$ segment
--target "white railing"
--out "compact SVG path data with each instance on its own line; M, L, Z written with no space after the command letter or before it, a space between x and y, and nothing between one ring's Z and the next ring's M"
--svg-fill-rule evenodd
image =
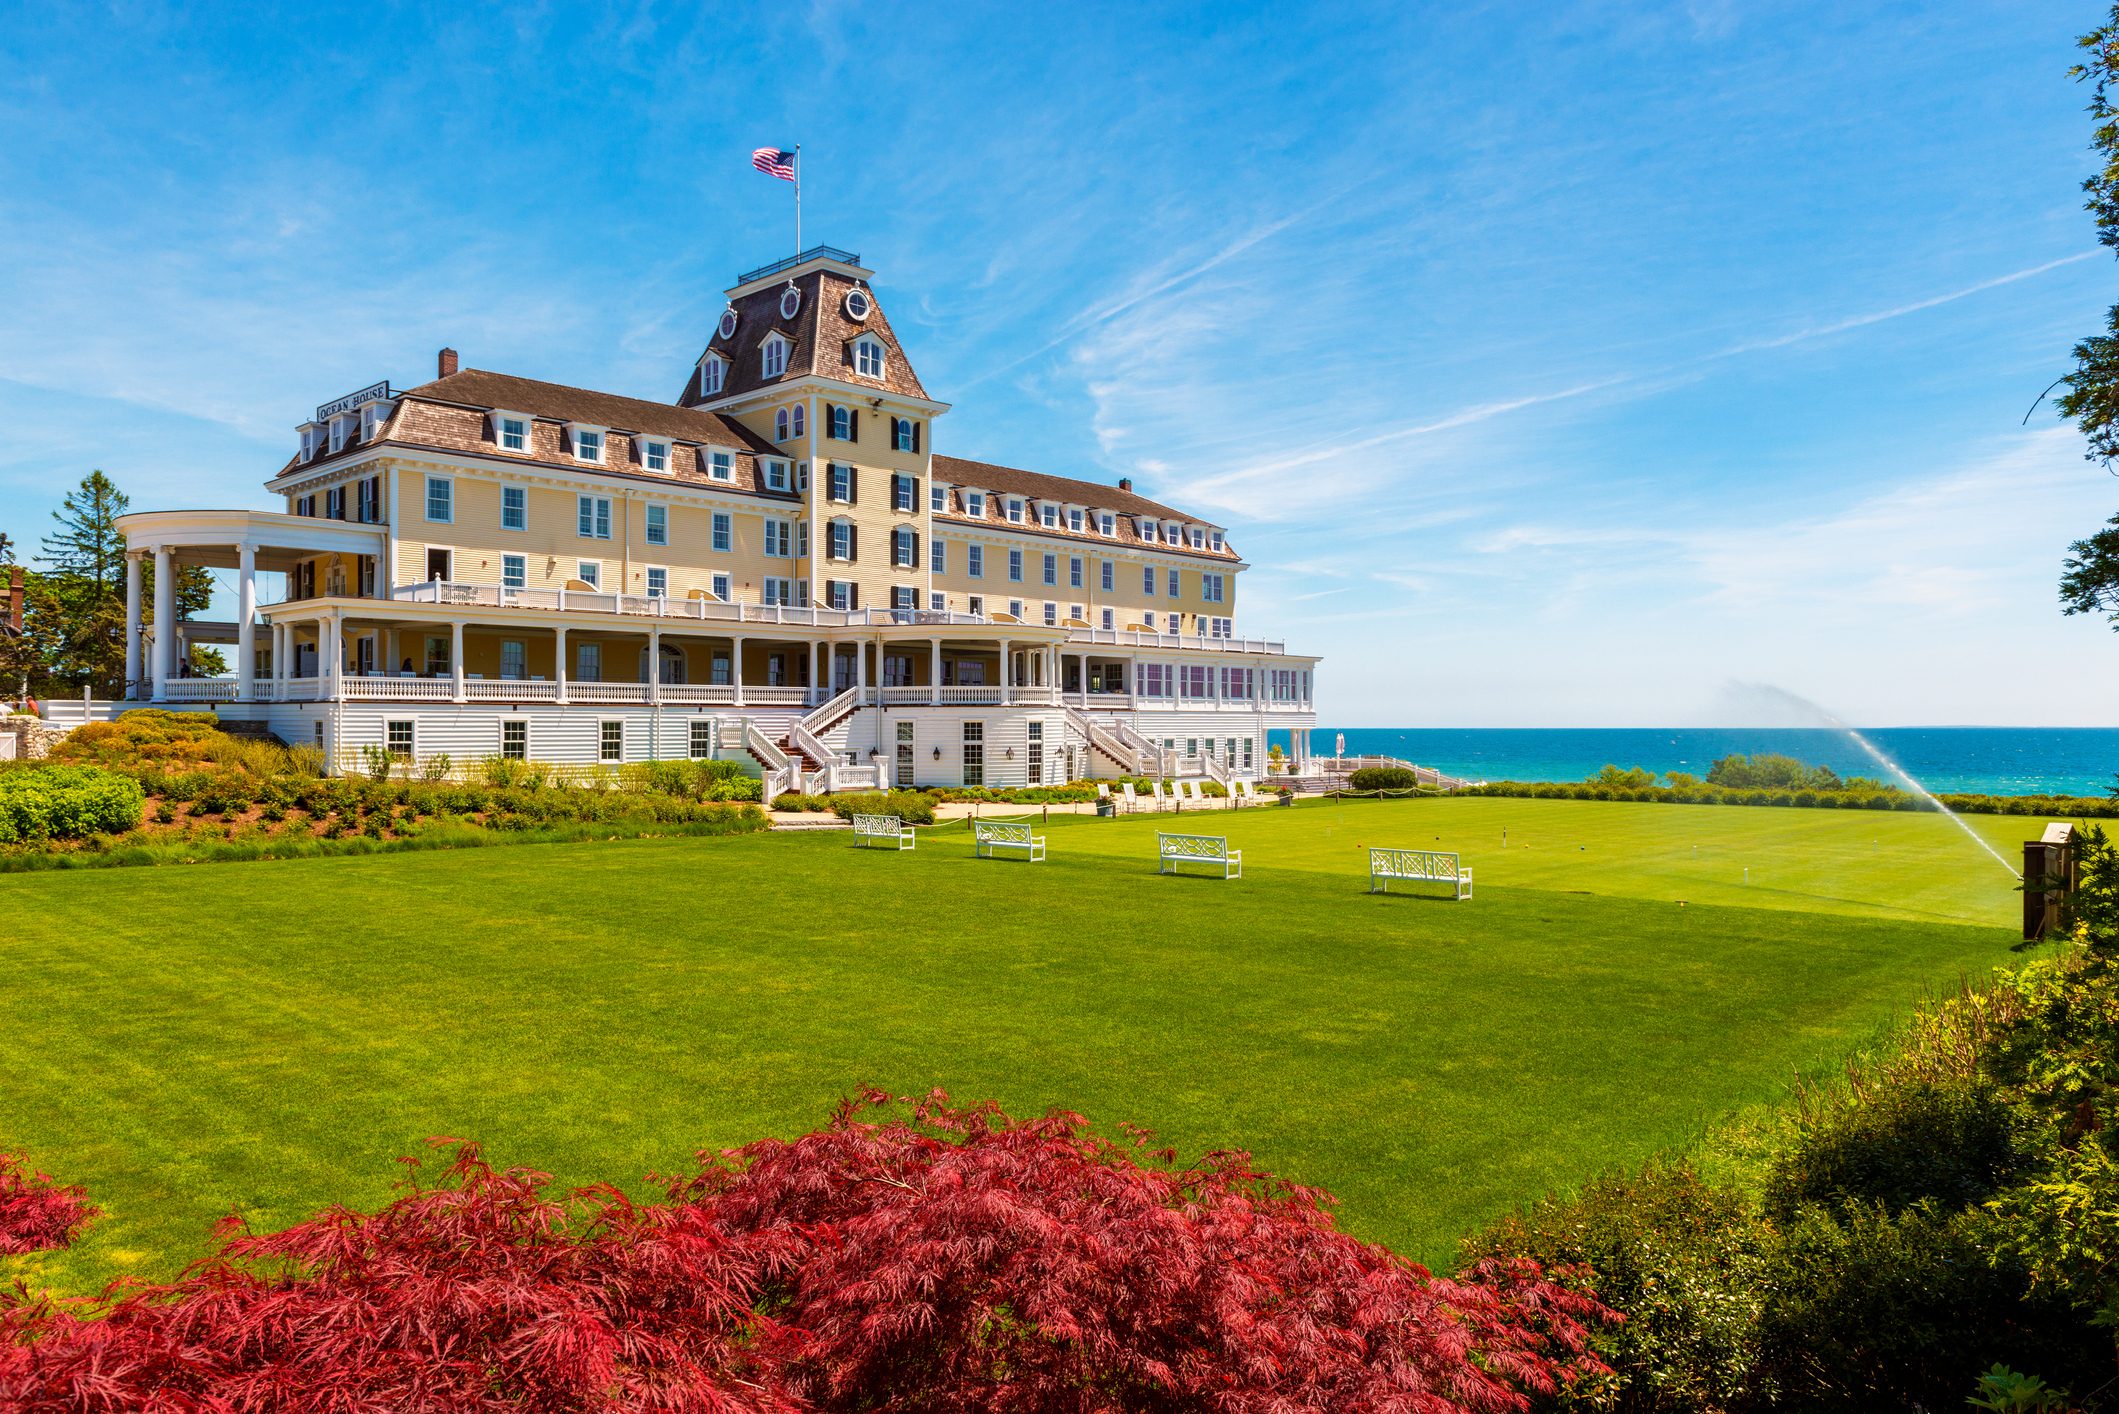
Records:
M1093 721L1077 709L1070 706L1067 710L1067 719L1074 729L1084 737L1094 749L1099 750L1132 773L1137 774L1142 770L1142 760L1138 752L1100 724Z
M931 689L923 686L892 686L878 689L878 701L884 705L915 705L928 703L931 698Z
M277 692L278 700L291 701L306 701L321 700L325 695L325 681L316 677L295 677L281 680Z
M820 704L802 718L801 725L806 730L820 734L836 724L838 720L858 709L860 705L860 689L849 687Z
M1224 786L1229 785L1231 773L1218 759L1211 755L1201 757L1207 777Z
M632 705L648 703L648 684L633 682L583 682L569 681L567 690L570 701L576 703L624 704Z
M225 702L235 700L237 683L232 679L171 679L164 682L162 694L163 700L187 702Z
M961 686L943 686L940 690L940 702L946 705L1002 705L1006 689L996 685L965 685Z
M734 701L734 687L726 684L663 684L660 689L661 700L666 704L687 705L731 705Z
M1132 694L1123 692L1102 692L1092 691L1085 695L1075 693L1075 705L1085 710L1129 710L1133 704Z
M465 686L466 699L477 701L511 701L556 702L558 698L558 683L551 681L515 679L488 680L480 679L467 679Z
M790 728L789 741L807 757L827 767L833 762L835 752L798 720Z
M1242 638L1219 638L1207 636L1159 633L1144 630L1073 629L1069 631L1068 643L1161 648L1278 655L1286 652L1285 641Z
M751 720L743 719L743 745L760 761L762 769L761 798L768 806L778 795L798 789L801 783L801 769Z
M743 688L744 701L750 705L803 706L807 701L807 689L800 687L746 685Z
M339 696L347 700L398 700L443 701L454 700L454 680L446 678L410 678L382 675L347 675L340 680Z
M559 611L583 611L701 622L788 624L815 627L844 626L891 620L870 618L871 611L844 611L815 606L786 606L660 596L644 596L584 590L514 589L449 581L430 581L394 586L391 596L394 600L466 606L530 608Z

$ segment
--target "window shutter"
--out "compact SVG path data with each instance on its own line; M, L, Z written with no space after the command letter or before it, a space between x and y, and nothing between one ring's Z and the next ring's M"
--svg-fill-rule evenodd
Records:
M849 524L847 532L847 557L850 562L858 562L859 556L858 548L859 538L859 526Z
M917 420L912 420L912 451L917 455L921 450L921 423Z
M858 503L859 468L854 466L847 466L848 497L847 502L850 506Z
M918 531L910 531L908 537L910 552L910 567L918 569L920 561L920 537Z
M856 408L849 413L849 434L851 440L858 441L859 437L859 413Z

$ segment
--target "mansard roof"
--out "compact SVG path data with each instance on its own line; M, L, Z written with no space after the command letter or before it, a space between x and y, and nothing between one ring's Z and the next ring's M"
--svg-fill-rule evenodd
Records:
M1139 520L1206 526L1213 524L1198 517L1112 485L936 454L931 459L931 475L940 483L1039 502L1085 507L1092 512L1110 512L1118 516L1116 543L1232 561L1240 558L1225 540L1223 550L1170 545L1160 539L1144 542L1136 531ZM947 518L970 521L959 494L952 494ZM1115 539L1097 534L1093 526L1077 537L1069 531L1068 536L1108 546ZM983 521L1006 524L1001 508L989 499ZM1036 529L1054 533L1037 526L1009 526L1013 529Z
M801 295L800 307L792 318L783 317L779 309L788 282L761 287L735 297L731 302L738 315L735 332L723 339L717 325L707 349L729 361L728 377L719 393L702 394L696 368L676 402L685 406L751 393L812 376L831 378L923 400L929 398L871 287L832 269L814 269L795 276L792 282ZM879 380L856 374L852 346L863 333L875 336L886 349L885 376ZM785 371L777 378L763 378L759 349L774 330L792 341ZM864 320L854 320L844 312L845 294L858 286L870 297L870 311Z

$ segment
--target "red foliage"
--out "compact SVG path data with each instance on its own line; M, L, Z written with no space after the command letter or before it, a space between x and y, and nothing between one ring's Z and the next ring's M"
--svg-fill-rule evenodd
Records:
M553 1202L543 1174L493 1171L464 1143L440 1184L419 1183L374 1216L335 1210L274 1236L232 1235L218 1255L167 1287L116 1288L86 1313L31 1300L0 1307L0 1406L13 1410L212 1410L1069 1411L1524 1410L1529 1396L1603 1368L1584 1350L1584 1323L1612 1318L1599 1304L1544 1281L1534 1266L1486 1264L1449 1281L1334 1231L1320 1195L1253 1171L1242 1154L1214 1155L1195 1170L1094 1137L1074 1114L1014 1122L993 1108L949 1109L939 1095L905 1113L868 1116L874 1094L811 1136L751 1145L670 1184L670 1202L640 1206L603 1187Z
M82 1188L57 1185L49 1175L27 1169L22 1156L0 1152L0 1257L66 1247L79 1230L98 1214L96 1209L85 1202Z

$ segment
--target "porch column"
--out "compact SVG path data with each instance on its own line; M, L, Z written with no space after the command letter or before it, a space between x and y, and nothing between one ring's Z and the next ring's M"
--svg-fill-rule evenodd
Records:
M1059 670L1060 650L1057 645L1051 645L1044 651L1048 666L1048 702L1053 705L1058 705L1062 701Z
M153 650L153 698L163 699L166 683L175 673L174 592L173 552L165 545L154 548L155 562Z
M866 645L862 641L856 640L853 645L855 672L856 702L863 704L867 704Z
M1013 668L1010 642L1005 639L998 640L1000 685L1003 690L1003 704L1012 702Z
M660 627L651 626L649 630L649 700L651 705L659 705L661 700L660 691Z
M256 653L255 638L256 616L255 550L250 544L242 544L238 550L238 590L239 594L237 672L237 700L250 701L256 697Z
M743 674L743 652L746 640L740 636L731 638L731 679L734 705L745 705Z
M930 705L941 705L941 638L937 636L930 639Z
M451 633L452 697L453 702L461 703L466 700L464 661L464 622L460 620L451 620Z
M285 685L289 675L289 656L288 648L290 633L288 626L276 620L271 624L273 684L272 701L284 700L286 695Z
M320 635L328 634L328 646L324 648L329 684L327 697L335 699L341 695L344 671L343 658L343 627L341 619L335 615L318 620Z
M139 554L129 553L126 558L125 684L122 695L129 699L137 695L142 674L140 625L142 586L142 566Z
M825 652L826 644L821 639L811 642L811 690L809 696L812 705L820 705L833 695L830 689L831 679L825 665L827 660Z

